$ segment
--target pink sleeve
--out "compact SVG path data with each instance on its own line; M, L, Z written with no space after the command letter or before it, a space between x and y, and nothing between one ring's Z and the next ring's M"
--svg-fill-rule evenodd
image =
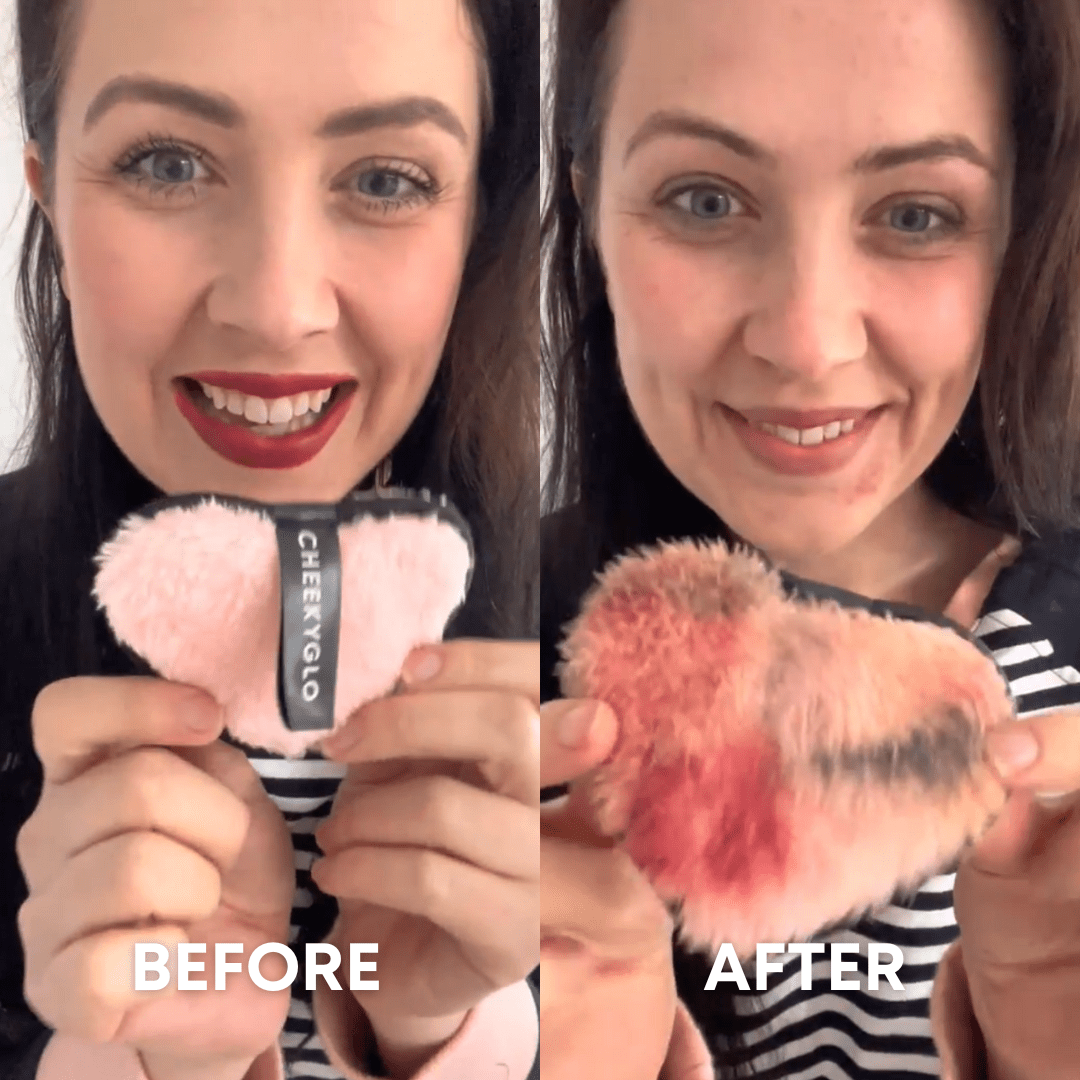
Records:
M473 1080L525 1080L535 1060L539 1039L538 1015L533 995L527 983L522 981L491 994L471 1011L458 1031L415 1075L413 1080L457 1080L462 1076ZM324 980L317 980L313 996L313 1011L318 1034L330 1061L349 1080L371 1080L360 1064L366 1057L374 1037L364 1011L350 990L332 990Z
M678 1001L669 1049L658 1080L713 1080L714 1070L711 1055L702 1034L682 1001Z
M128 1046L114 1043L97 1043L55 1033L47 1044L36 1073L37 1080L71 1080L74 1076L82 1080L149 1080L140 1062L138 1053ZM270 1047L253 1062L242 1080L286 1080L281 1050L276 1046Z

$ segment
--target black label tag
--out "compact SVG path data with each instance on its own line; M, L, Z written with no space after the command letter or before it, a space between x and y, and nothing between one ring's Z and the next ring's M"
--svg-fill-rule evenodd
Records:
M279 550L282 612L278 675L279 706L286 725L292 731L330 730L333 726L340 629L342 580L337 506L279 506L274 512Z

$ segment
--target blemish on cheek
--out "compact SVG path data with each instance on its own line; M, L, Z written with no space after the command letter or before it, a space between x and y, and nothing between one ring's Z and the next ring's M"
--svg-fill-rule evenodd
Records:
M601 959L596 962L594 973L597 977L617 978L630 976L638 971L640 965L636 960L614 959Z
M775 747L759 739L732 745L708 761L686 761L650 769L640 785L631 808L626 849L633 861L662 888L670 883L681 894L689 881L697 878L707 890L722 893L736 887L752 895L767 880L773 881L782 874L790 852L791 826L779 805L782 789L778 753Z
M862 472L854 486L850 489L849 502L854 503L861 499L871 497L878 493L885 479L886 463L879 458L874 461Z

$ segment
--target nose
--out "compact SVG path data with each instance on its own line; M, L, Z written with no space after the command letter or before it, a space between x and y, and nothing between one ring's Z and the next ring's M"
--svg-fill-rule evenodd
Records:
M763 360L786 374L817 381L834 368L863 358L868 346L863 299L865 292L857 263L857 254L820 228L815 234L791 238L768 255L752 295L751 313L744 323L744 345L750 355Z
M299 184L284 184L251 199L217 235L217 271L207 299L208 316L215 325L235 329L258 341L259 349L285 353L309 336L334 328L339 318L338 298L334 287L330 261L333 243L325 204Z

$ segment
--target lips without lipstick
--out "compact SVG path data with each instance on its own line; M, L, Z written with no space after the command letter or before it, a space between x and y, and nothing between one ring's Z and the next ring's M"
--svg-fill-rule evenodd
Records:
M304 430L281 436L269 436L257 434L245 426L220 420L202 411L179 383L175 386L174 396L178 409L202 440L216 453L235 464L251 468L272 469L294 469L313 459L325 446L344 418L356 388L355 383L342 388L333 402L316 422ZM253 374L198 372L187 378L269 399L335 386L345 382L341 377L294 375L273 376Z
M855 426L850 433L814 446L795 446L754 426L746 416L719 404L718 411L753 457L774 472L789 476L814 477L836 472L848 465L860 450L883 413L883 408L860 410L812 412L808 411L792 412L777 410L747 411L750 418L757 422L780 424L797 418L797 422L783 425L803 429L846 418L856 419Z

